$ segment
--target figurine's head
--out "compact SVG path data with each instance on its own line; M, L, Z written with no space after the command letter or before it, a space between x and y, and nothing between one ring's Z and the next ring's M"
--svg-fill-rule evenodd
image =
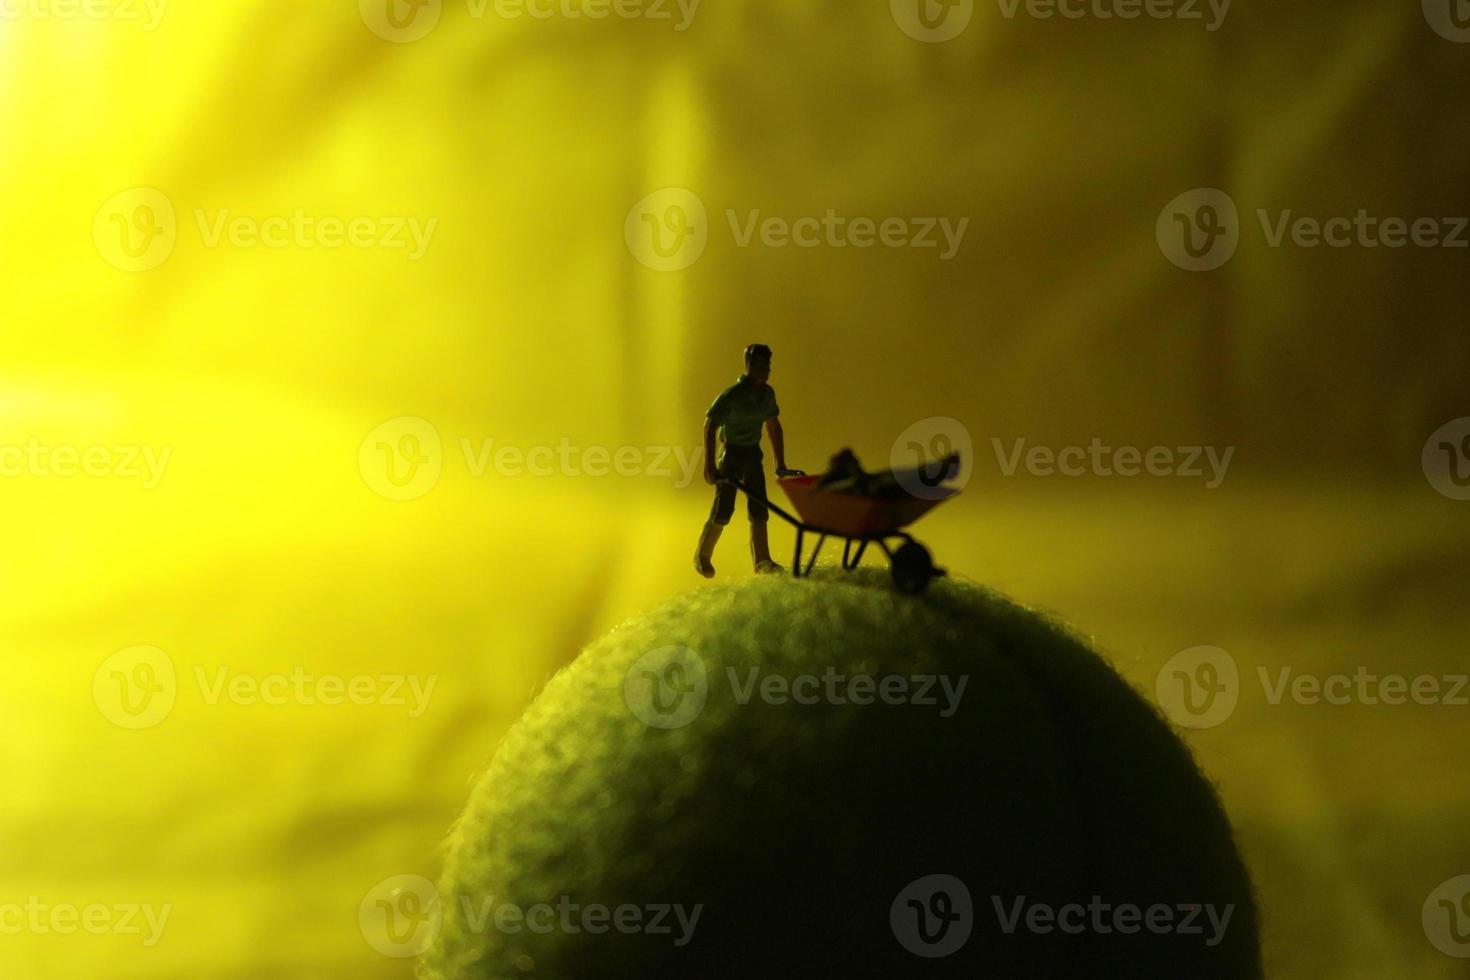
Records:
M772 353L771 348L763 344L752 344L746 348L744 355L747 376L756 384L763 386L769 382L771 367Z

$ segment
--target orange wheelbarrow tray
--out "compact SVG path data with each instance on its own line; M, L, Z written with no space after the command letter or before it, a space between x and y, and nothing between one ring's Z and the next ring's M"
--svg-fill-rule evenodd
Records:
M778 480L796 512L796 516L751 490L740 480L724 480L760 502L797 529L792 572L797 577L809 576L828 537L843 539L842 569L851 570L857 568L869 544L877 544L889 559L896 589L909 594L922 593L932 579L947 574L935 566L929 551L903 529L958 492L957 488L933 487L925 498L907 494L896 497L877 497L821 488L817 485L821 477L802 474ZM803 566L804 535L817 534L817 541Z

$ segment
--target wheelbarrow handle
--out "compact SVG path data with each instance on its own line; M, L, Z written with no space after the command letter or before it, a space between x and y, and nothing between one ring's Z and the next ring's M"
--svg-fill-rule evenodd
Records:
M808 475L805 471L793 468L782 468L777 470L777 478L798 477L804 477Z
M721 478L716 481L716 485L730 485L763 504L770 510L790 523L800 528L808 527L801 519L785 510L771 501L763 494L755 493L740 480L732 478Z

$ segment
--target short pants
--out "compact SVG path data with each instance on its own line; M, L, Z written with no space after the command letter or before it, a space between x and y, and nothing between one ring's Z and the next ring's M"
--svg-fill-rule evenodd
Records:
M739 480L747 489L748 520L755 525L768 522L768 510L765 503L766 493L762 451L759 445L727 445L718 461L717 473L719 478ZM737 488L729 484L717 484L710 519L714 524L723 526L729 523L735 508Z

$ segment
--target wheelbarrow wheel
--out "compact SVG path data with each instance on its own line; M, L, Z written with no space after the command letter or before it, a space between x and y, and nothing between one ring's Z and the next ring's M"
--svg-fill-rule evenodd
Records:
M939 574L934 567L930 551L916 542L908 541L895 551L892 558L892 574L896 589L902 593L915 595L924 591L931 580Z

